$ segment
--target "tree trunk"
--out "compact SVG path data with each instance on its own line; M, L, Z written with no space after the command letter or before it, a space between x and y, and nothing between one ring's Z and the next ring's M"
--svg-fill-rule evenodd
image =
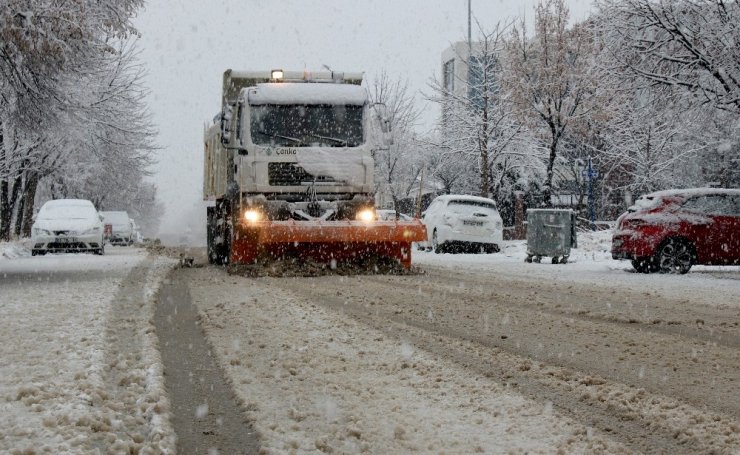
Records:
M10 228L10 214L8 196L8 182L2 170L6 160L6 155L3 131L3 125L0 121L0 241L5 241L9 240Z
M15 177L12 189L12 193L9 199L12 203L11 208L11 222L12 232L17 238L20 234L20 228L23 206L23 198L19 196L23 183L23 173L21 172Z
M10 241L10 228L11 214L8 191L8 183L7 179L3 178L0 181L0 241Z
M546 207L552 207L552 185L554 173L554 165L557 155L557 151L558 137L553 127L552 130L553 137L550 146L550 152L548 162L546 180L543 190L543 205Z
M33 223L33 217L35 198L39 181L38 173L32 172L27 178L26 190L23 195L24 202L23 205L23 213L21 227L21 235L24 237L31 237L31 230Z

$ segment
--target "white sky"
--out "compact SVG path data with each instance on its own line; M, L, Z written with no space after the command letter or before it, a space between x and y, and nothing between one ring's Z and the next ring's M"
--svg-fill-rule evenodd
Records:
M412 92L426 90L429 79L439 72L440 54L452 42L467 39L467 0L370 0L363 2L352 0L224 0L214 1L192 0L150 0L135 22L141 34L141 57L148 70L147 85L151 92L149 102L154 121L159 131L158 144L162 147L155 175L161 199L166 207L160 231L164 233L181 232L189 227L203 226L206 212L202 208L202 142L204 125L220 110L221 80L224 69L261 70L280 68L287 70L321 70L324 64L336 71L364 71L369 79L384 69L393 78L407 79ZM496 23L527 14L530 24L535 0L472 0L473 14L485 29L491 29ZM583 19L591 8L591 0L568 0L572 18ZM419 95L418 99L424 108L420 129L429 129L439 112Z

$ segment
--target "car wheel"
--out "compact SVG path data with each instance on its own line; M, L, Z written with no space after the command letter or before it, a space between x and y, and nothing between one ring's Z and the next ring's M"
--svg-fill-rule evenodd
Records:
M435 253L440 254L438 253L443 253L442 247L443 246L439 244L436 228L433 232L432 243L432 248Z
M674 273L685 274L690 270L694 262L694 252L693 247L689 242L678 239L669 239L661 245L656 254L655 260L658 270L662 273Z

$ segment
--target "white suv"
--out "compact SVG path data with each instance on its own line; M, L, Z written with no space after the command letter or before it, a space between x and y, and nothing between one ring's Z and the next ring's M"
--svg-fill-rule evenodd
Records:
M494 201L487 198L465 195L444 195L435 198L425 212L422 221L426 225L428 238L426 245L420 245L438 253L447 252L479 252L492 253L500 251L503 239L503 224Z

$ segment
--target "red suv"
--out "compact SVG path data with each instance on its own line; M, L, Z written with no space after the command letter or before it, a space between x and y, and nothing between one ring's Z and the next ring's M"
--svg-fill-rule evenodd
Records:
M635 269L640 273L660 272L687 273L693 264L718 265L740 264L740 190L733 189L697 188L656 192L641 196L629 210L619 217L612 241L612 258L617 259L630 259Z

